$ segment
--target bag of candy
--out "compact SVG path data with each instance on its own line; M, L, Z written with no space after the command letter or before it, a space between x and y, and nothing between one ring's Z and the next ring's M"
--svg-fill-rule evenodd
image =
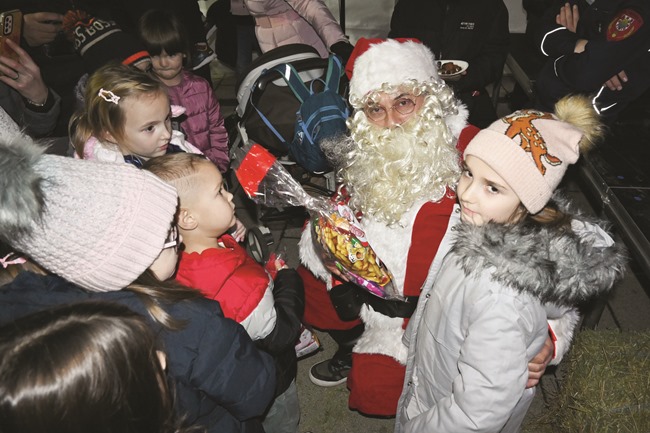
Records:
M397 291L393 282L393 277L367 241L362 227L351 210L346 204L323 197L315 197L308 194L297 180L293 178L280 162L262 146L254 144L234 172L247 195L256 202L270 207L303 206L309 211L310 217L309 225L316 248L325 264L333 265L349 280L376 296L387 299L400 300L404 299Z

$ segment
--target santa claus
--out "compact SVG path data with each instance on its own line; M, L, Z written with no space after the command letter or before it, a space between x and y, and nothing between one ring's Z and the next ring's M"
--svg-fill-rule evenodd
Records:
M414 310L425 279L434 276L450 246L451 233L460 216L455 210L454 186L460 174L460 152L479 130L466 124L467 110L454 96L452 91L438 75L434 56L425 46L414 41L378 40L360 40L354 52L364 51L356 58L350 85L350 101L355 110L348 122L350 134L346 141L326 144L323 149L337 168L344 186L340 193L360 216L367 240L392 274L399 293L405 300L389 301L364 293L362 289L342 281L336 270L325 267L314 249L310 231L304 230L300 244L301 261L308 270L300 270L306 285L306 307L304 321L320 329L327 330L340 347L333 358L314 365L310 371L310 378L316 385L331 386L347 381L350 392L349 407L367 415L394 416L403 384L407 350L402 341L405 326ZM553 352L553 345L549 342L531 366L530 386L540 378ZM339 317L348 315L355 301L360 304L359 319L347 321Z

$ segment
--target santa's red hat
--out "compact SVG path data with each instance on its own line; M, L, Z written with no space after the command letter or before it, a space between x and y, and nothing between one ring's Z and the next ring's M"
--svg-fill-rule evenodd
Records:
M357 43L346 67L346 72L350 80L350 99L360 99L371 91L380 89L382 85L397 86L410 80L415 80L419 82L429 82L439 79L434 55L426 46L416 39L369 39L361 38Z

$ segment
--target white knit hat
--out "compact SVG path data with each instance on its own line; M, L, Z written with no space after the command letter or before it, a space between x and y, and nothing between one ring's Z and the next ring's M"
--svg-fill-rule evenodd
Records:
M561 121L553 114L532 110L520 110L498 120L485 129L480 131L470 142L464 152L464 157L471 155L481 159L506 181L530 213L535 214L545 206L563 177L569 165L574 163L578 160L580 153L579 147L583 134L582 130L569 123Z
M391 39L377 44L373 44L355 60L350 85L350 99L360 99L370 92L381 88L384 83L390 86L397 86L409 80L416 80L421 83L439 80L434 54L424 44L411 41L401 42Z
M28 255L46 269L91 291L109 291L120 290L132 282L151 265L161 252L177 208L177 195L175 189L148 172L140 170L126 163L104 163L51 155L42 155L42 149L26 137L19 137L10 142L0 141L0 238L16 249Z

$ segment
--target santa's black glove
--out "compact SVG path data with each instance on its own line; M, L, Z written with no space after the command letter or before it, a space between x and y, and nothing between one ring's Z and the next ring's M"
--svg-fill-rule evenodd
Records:
M336 312L340 319L344 321L350 321L358 319L361 308L365 301L365 294L363 289L350 282L346 282L341 284L333 286L328 292L329 295Z
M353 45L346 41L341 41L334 44L330 47L330 51L340 57L344 66L346 65L351 54L354 48Z

